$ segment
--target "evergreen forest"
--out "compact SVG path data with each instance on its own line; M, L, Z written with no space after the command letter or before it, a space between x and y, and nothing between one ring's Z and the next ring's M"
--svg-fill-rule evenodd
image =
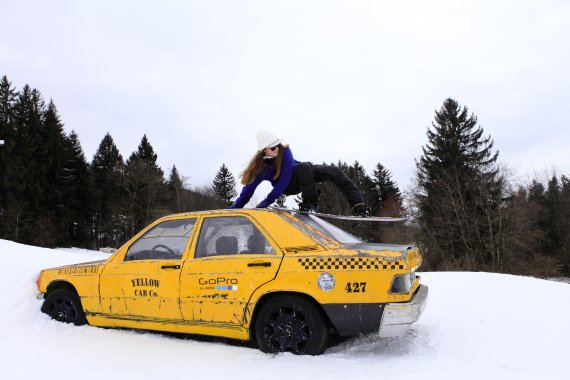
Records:
M0 81L0 139L4 142L0 149L0 238L28 244L49 247L117 248L148 224L159 217L178 212L220 208L225 206L209 188L194 190L185 188L182 178L175 165L166 175L157 164L157 154L145 134L137 149L125 161L109 133L104 136L91 162L86 158L77 135L74 131L66 134L61 118L53 101L46 103L40 92L27 85L17 92L5 75Z
M570 275L570 176L563 174L547 173L523 182L516 180L516 174L499 162L499 154L490 135L486 135L475 115L450 97L438 109L426 132L426 141L416 159L415 182L403 192L392 178L390 170L378 162L369 172L357 161L351 164L340 161L334 163L359 186L373 215L382 216L406 217L408 222L388 224L338 221L339 226L371 242L418 244L424 253L423 270L455 270L484 271L552 277ZM188 189L175 165L166 174L157 164L157 155L146 135L142 136L138 149L125 160L116 146L110 133L104 136L91 162L85 157L76 132L66 133L54 102L46 103L39 91L26 85L18 92L4 75L0 83L0 139L5 143L0 148L0 238L47 247L117 248L150 222L163 215L180 212L225 208L237 197L236 180L224 163L213 177L212 183L199 189ZM331 183L321 183L320 188L319 212L348 215L351 211L339 190ZM284 195L276 203L277 208L285 205Z

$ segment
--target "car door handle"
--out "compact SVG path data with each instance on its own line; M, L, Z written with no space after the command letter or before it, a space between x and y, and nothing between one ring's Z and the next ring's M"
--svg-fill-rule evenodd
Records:
M163 265L162 264L161 269L180 269L180 265Z
M271 262L254 262L252 263L247 263L248 267L257 267L255 266L264 267L269 267L271 266Z

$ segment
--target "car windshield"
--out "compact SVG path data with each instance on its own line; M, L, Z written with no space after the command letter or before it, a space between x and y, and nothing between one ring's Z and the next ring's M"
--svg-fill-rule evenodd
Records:
M316 216L312 215L297 213L293 213L294 216L305 223L316 229L320 231L329 237L343 244L363 243L363 241L357 237L326 221Z

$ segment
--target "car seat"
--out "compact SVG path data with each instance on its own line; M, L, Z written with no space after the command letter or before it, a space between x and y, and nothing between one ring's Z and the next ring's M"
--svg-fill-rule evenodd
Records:
M216 254L222 255L233 254L238 253L238 242L237 237L233 236L220 236L216 241L215 247L216 249Z
M256 234L254 233L248 238L247 245L247 250L241 251L240 254L253 253L265 253L265 244L264 239L260 234Z

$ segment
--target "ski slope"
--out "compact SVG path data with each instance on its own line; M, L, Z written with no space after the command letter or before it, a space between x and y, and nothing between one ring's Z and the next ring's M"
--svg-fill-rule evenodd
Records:
M485 273L422 273L423 283L430 287L430 297L425 313L404 338L381 340L375 335L352 338L327 349L323 355L317 357L297 356L290 354L267 355L254 348L223 340L180 337L157 333L95 328L90 326L77 327L56 322L40 312L42 301L35 299L37 274L44 268L67 264L104 259L108 254L81 250L53 250L23 245L0 239L0 379L162 379L453 379L570 379L570 284L523 277Z

